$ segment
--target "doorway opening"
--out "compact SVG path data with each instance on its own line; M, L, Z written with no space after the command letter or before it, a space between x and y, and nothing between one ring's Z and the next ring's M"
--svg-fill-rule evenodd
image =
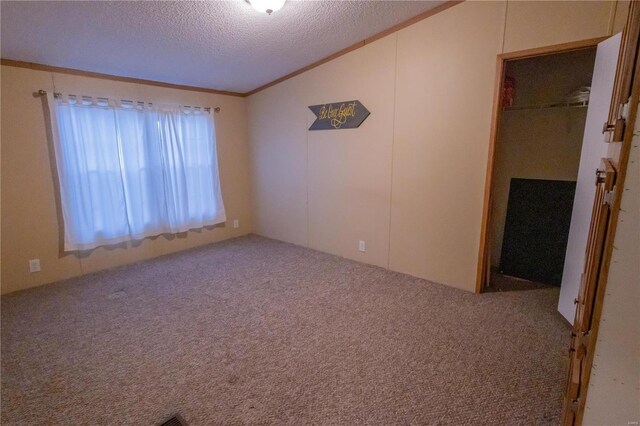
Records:
M596 53L596 47L587 47L582 49L505 61L500 107L502 116L497 130L492 181L488 239L490 271L485 291L502 291L536 289L561 285L572 211Z

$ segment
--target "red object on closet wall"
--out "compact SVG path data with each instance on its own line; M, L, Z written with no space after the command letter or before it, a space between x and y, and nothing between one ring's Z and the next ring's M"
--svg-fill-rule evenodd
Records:
M505 76L503 84L502 97L502 107L509 107L513 106L513 103L515 95L515 80L511 77Z

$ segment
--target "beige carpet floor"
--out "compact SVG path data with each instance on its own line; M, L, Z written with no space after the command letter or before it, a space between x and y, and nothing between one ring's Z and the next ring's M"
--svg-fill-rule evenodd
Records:
M1 412L2 425L129 425L154 425L178 411L190 425L316 425L510 424L558 424L567 365L569 327L556 311L558 288L476 295L304 248L259 237L249 236L2 297Z

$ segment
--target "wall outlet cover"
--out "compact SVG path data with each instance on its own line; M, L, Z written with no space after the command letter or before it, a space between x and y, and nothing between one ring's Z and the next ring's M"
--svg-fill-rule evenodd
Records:
M233 222L233 227L235 228L239 228L240 226L238 218L237 220L236 218Z
M29 269L31 273L41 271L40 259L30 259L29 262Z
M360 240L359 243L359 251L364 252L366 251L366 246L365 241Z

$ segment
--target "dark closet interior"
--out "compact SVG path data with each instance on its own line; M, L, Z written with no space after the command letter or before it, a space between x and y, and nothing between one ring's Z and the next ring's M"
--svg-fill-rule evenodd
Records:
M571 219L576 182L570 181L513 178L511 180L499 273L542 283L560 286L561 282Z
M493 173L489 244L492 272L487 291L497 291L532 289L547 286L560 286L561 282L574 198L596 49L591 48L569 52L509 61L506 63L501 115L495 154L495 164Z

